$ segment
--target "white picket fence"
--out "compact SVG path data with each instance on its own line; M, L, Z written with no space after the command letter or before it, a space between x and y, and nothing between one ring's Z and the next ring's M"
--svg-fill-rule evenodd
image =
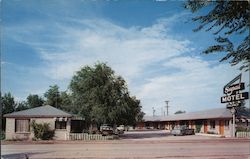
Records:
M241 138L250 138L250 132L237 132L236 135L236 137Z
M96 134L80 133L69 133L68 136L68 140L110 140L114 139L113 136L103 136L100 134Z

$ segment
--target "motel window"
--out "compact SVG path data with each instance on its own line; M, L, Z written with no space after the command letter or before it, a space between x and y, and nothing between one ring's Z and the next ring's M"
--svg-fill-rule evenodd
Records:
M66 129L66 121L55 121L55 128L58 129Z
M210 129L215 129L215 120L211 120L210 123Z
M229 129L229 120L225 120L225 128Z
M15 132L29 132L30 130L30 123L29 119L16 119L15 122Z

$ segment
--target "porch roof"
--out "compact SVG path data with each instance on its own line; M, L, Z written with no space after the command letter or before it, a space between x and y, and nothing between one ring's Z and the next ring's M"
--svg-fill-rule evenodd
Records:
M21 111L14 112L12 113L6 114L3 116L9 118L24 117L35 117L33 118L40 117L73 117L73 115L69 113L68 113L56 108L49 105L44 105L46 106L42 106L25 110Z
M213 109L201 111L186 113L173 115L165 116L146 116L144 117L144 121L172 121L187 120L191 120L208 119L225 118L232 118L232 115L229 109L223 108L219 108L217 109Z

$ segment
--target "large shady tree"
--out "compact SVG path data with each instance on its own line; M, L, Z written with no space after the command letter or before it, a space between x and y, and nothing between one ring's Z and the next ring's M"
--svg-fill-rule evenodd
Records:
M141 120L143 116L143 112L141 110L140 101L135 97L131 97L128 90L125 80L120 76L115 75L114 71L108 66L104 63L98 63L93 66L95 67L86 66L76 73L73 77L70 84L70 88L72 92L72 98L73 112L82 116L85 117L87 124L95 124L99 125L104 123L111 124L118 124L132 125L136 123L136 121Z
M196 32L203 29L207 31L212 31L215 36L215 39L217 43L207 48L203 53L208 54L218 52L224 52L227 54L219 61L230 61L231 65L235 65L241 62L241 69L249 70L250 54L250 32L249 34L250 28L250 0L235 1L225 0L220 1L202 0L188 0L185 4L185 8L189 9L194 13L204 8L207 8L208 12L204 15L197 16L192 19L200 24L196 29L192 30ZM235 38L240 39L240 43L234 41Z
M27 98L27 105L31 108L42 106L44 104L44 100L36 94L30 94Z
M54 86L50 86L50 88L45 92L44 96L46 99L45 104L50 105L52 106L60 109L61 108L61 104L62 100L60 96L59 86L57 85L52 85Z
M1 97L1 102L2 114L5 114L14 112L17 104L16 103L14 97L10 94L12 93L6 93L2 96Z

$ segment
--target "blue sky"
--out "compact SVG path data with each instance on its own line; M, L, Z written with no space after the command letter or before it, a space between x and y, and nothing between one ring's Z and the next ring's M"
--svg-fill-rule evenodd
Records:
M170 114L178 110L193 111L212 108L225 107L225 105L220 103L220 98L223 94L222 87L239 73L238 67L232 67L228 64L217 62L224 54L202 55L201 51L215 42L212 34L202 31L193 34L192 30L198 25L190 20L194 15L182 8L183 2L179 1L155 1L151 0L137 1L113 0L115 1L87 0L2 0L2 43L1 66L2 70L1 87L3 93L10 92L20 101L25 99L30 94L38 94L42 96L49 86L57 84L62 92L66 90L74 73L82 67L88 65L92 65L98 61L106 63L119 75L125 78L128 84L129 91L139 99L143 107L143 111L148 115L152 115L152 107L156 108L156 112L159 116L165 100L170 100ZM248 83L248 73L243 73L244 81ZM242 37L237 37L233 40L237 42Z

